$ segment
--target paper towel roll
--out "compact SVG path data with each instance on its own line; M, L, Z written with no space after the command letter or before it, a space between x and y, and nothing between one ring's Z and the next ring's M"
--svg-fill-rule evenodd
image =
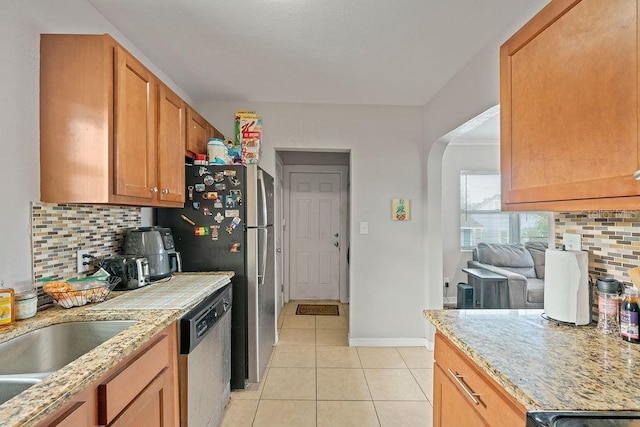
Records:
M552 319L564 322L573 323L577 325L588 325L591 321L591 314L588 273L588 253L583 251L565 251L553 249L547 249L545 255L544 309L546 316Z

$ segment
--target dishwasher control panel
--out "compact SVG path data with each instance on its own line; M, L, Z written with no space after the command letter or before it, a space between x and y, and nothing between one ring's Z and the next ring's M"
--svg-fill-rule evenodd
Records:
M206 335L212 330L215 325L231 308L232 296L232 289L230 283L205 299L180 319L180 354L189 354Z

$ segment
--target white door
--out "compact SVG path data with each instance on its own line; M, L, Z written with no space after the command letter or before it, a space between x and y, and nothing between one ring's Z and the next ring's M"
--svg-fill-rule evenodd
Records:
M339 243L341 190L339 173L291 173L290 181L290 299L339 299L340 253Z

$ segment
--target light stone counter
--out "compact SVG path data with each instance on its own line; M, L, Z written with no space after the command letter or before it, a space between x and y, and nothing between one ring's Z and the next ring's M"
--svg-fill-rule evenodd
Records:
M209 274L177 274L172 280L162 283L153 284L137 290L114 292L106 302L65 309L58 306L38 313L35 317L16 322L0 328L0 343L33 330L53 324L66 322L96 320L134 320L138 322L107 341L0 406L0 425L5 426L28 426L36 424L61 407L78 393L143 345L172 322L178 319L196 305L204 298L227 284L234 272L213 272ZM169 293L174 294L171 301L180 301L169 308L151 308L144 301L157 302ZM121 306L117 304L120 298L130 302ZM132 309L130 300L135 301L140 305ZM136 294L144 294L146 298L136 298ZM154 295L162 295L156 299L149 297ZM111 307L101 309L100 304Z
M423 315L446 337L459 348L529 410L640 410L640 386L638 379L640 372L640 344L634 344L624 341L617 335L605 336L596 331L595 324L584 326L563 326L541 318L542 310L426 310Z

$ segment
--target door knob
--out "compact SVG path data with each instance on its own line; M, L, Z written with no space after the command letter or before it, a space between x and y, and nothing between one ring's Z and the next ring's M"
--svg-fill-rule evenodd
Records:
M334 242L334 246L337 247L339 247L339 242Z
M340 234L336 233L335 232L334 237L338 238L336 237L339 237L339 235Z

